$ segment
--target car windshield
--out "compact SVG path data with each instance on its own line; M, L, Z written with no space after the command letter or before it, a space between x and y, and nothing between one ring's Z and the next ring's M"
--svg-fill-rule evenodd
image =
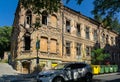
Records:
M53 68L55 69L63 69L64 68L66 64L64 63L60 63L62 64L58 64L58 65Z

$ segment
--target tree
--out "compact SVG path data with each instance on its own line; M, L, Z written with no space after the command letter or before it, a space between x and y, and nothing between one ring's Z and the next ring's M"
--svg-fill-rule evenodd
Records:
M120 5L119 7L120 1L120 0L94 0L93 5L94 3L94 10L92 12L94 16L95 19L101 23L106 27L108 27L108 26L113 29L113 24L114 22L115 24L114 25L117 25L115 26L114 27L115 28L117 26L118 29L120 24L117 20L119 19L117 19L118 15L117 15L120 11Z
M29 9L27 8L31 8L32 9L34 13L39 14L41 14L41 9L45 9L48 13L57 12L61 5L61 1L63 0L20 0L20 3L24 6L22 7ZM84 0L76 0L77 4L82 4L80 3ZM71 0L66 0L66 4L67 3ZM32 6L31 7L31 5L32 5Z
M104 49L99 48L92 51L92 57L91 55L92 59L92 64L102 64L102 63L106 58L110 56L111 55L103 53Z
M118 13L120 12L120 8L119 3L120 5L120 0L94 0L94 7L95 5L93 12L96 14L107 16L111 16L110 17L112 16L113 17Z
M0 27L0 57L3 58L4 52L5 51L10 51L10 41L11 35L12 27L4 26L5 27Z
M57 11L60 6L60 1L62 0L20 0L20 3L24 6L22 7L29 9L27 8L31 8L32 9L34 13L39 14L41 14L41 9L45 9L48 11L46 12L52 13L53 12L57 12Z
M120 32L120 24L118 18L115 18L110 25L111 25L111 29L112 29L118 32L119 34Z

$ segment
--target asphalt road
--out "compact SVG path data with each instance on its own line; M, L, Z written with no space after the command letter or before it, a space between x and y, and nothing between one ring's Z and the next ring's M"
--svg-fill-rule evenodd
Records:
M35 80L34 78L30 76L31 77L27 77L30 75L25 76L27 75L16 74L18 73L16 71L12 69L12 67L7 64L3 63L0 63L0 68L1 66L0 71L0 82L36 82L36 78ZM98 75L94 75L93 80L93 82L120 82L120 72L118 73L114 73L106 74ZM84 81L80 81L78 82L82 82Z
M120 82L120 73L114 73L110 74L106 74L102 75L97 75L93 77L93 82Z
M93 77L93 81L92 82L120 82L120 73L112 73L112 74L102 74L102 75L96 75ZM10 81L10 82L38 82L35 79L31 79L31 78L26 78L27 79L20 78L12 81ZM83 82L83 81L77 81L77 82ZM0 81L0 82L4 82L4 81ZM5 81L6 82L6 81ZM9 81L8 81L9 82Z

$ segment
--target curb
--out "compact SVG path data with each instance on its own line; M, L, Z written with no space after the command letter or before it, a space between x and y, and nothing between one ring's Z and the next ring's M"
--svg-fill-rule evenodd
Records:
M116 73L111 73L103 74L93 75L93 77L104 76L113 75L120 74L118 72Z

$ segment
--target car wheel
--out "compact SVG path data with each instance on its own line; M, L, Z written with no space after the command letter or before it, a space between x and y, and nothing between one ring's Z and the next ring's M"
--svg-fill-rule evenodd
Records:
M86 74L85 79L84 77L85 82L92 82L92 75L90 74Z
M63 78L59 77L57 77L52 81L55 82L64 82Z

